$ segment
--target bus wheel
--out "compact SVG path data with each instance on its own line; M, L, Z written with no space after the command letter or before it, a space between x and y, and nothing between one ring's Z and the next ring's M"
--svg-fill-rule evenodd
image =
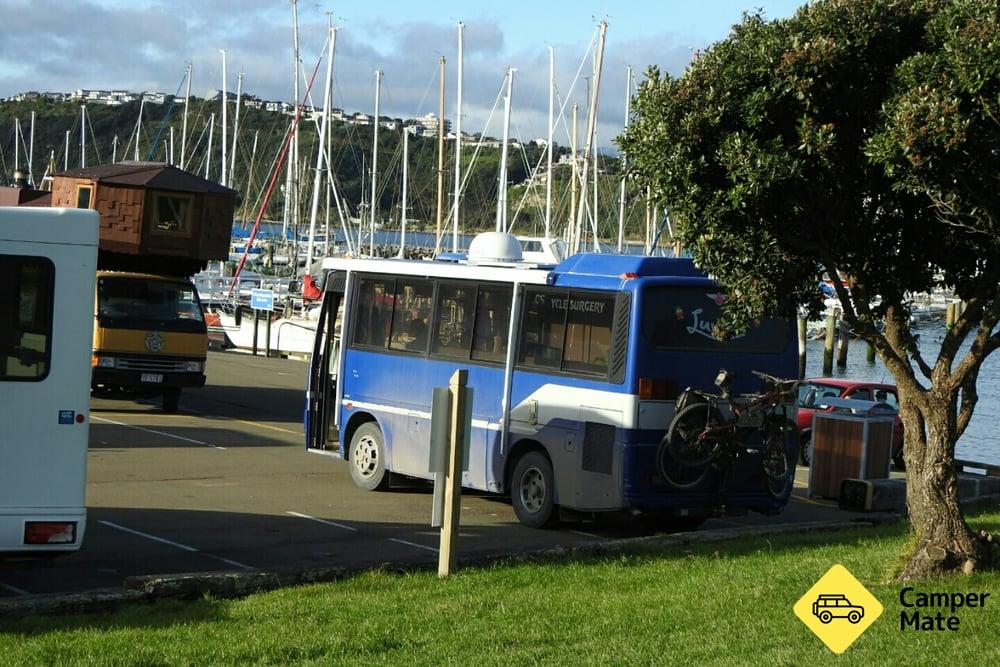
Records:
M349 458L351 476L356 486L366 491L383 490L389 488L390 476L385 467L385 450L383 436L379 427L376 422L366 422L358 427L351 438Z
M181 392L180 388L173 388L164 390L162 398L162 410L166 413L176 413L179 408L179 400Z
M547 457L539 451L530 451L520 458L514 468L511 483L511 499L516 516L522 524L534 528L554 527L558 522L558 511L554 501L555 482L552 466Z

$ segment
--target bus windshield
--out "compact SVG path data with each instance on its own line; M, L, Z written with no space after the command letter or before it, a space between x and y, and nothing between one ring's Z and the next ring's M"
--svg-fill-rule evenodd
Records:
M775 319L760 320L749 330L722 342L714 334L714 328L720 316L725 294L715 288L656 286L645 289L643 300L641 326L643 338L654 347L660 349L775 354L785 351L793 338L790 321Z
M146 326L183 331L203 329L205 324L196 291L191 284L130 277L100 277L98 284L98 314L102 326L140 328Z

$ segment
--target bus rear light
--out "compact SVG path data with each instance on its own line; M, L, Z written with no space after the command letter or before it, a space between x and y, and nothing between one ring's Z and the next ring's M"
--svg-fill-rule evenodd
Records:
M669 400L676 398L678 394L676 382L665 379L639 378L639 399Z
M76 542L76 522L36 522L30 521L25 523L24 544L72 544Z
M619 275L619 279L626 280L634 279L638 278L638 273L634 272L624 272Z

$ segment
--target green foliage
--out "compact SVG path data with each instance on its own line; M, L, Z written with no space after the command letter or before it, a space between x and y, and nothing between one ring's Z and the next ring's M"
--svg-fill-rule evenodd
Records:
M816 284L824 269L836 269L852 278L858 295L883 298L877 317L891 304L905 309L907 292L930 290L936 271L944 271L944 283L967 293L995 278L1000 258L997 235L1000 47L996 2L955 1L823 0L804 6L791 18L774 22L748 14L728 38L701 53L678 79L651 69L634 102L635 120L619 140L641 182L652 186L656 199L669 205L680 224L680 234L698 262L730 289L729 323L742 326L758 315L779 312L793 302L819 308Z

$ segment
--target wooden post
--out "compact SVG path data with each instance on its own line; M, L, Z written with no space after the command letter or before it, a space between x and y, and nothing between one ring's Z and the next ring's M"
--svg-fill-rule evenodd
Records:
M826 322L826 326L824 347L823 368L823 375L829 375L832 373L836 322L836 314L830 313L827 317Z
M457 566L457 544L461 505L461 485L464 449L467 425L465 421L466 414L468 370L459 368L452 376L449 383L450 401L450 419L449 448L445 481L444 513L441 529L438 577L447 577Z
M957 309L955 301L949 301L946 306L946 330L950 330L954 325L957 318L956 313Z
M837 365L840 369L846 367L849 343L850 339L850 327L846 320L841 319L839 323L839 345L837 359Z
M807 320L803 317L798 317L798 343L799 349L798 364L798 375L799 379L804 379L806 371L807 347Z

